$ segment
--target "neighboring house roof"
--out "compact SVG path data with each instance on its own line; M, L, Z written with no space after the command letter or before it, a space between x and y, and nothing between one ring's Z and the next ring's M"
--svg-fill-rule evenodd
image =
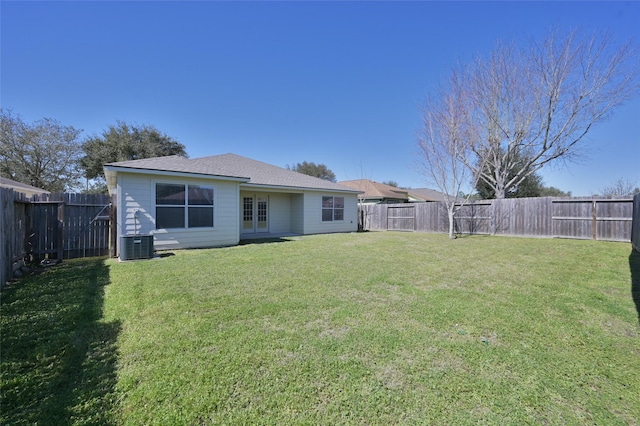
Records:
M22 193L30 197L36 194L49 194L50 192L40 188L27 184L9 179L8 178L0 177L0 187L13 189L14 191Z
M409 190L410 195L423 199L425 201L436 202L440 201L444 201L445 194L441 192L428 188L415 188Z
M114 172L120 171L141 172L153 171L158 172L166 172L182 174L195 174L233 179L247 185L251 185L271 187L296 188L350 192L358 192L357 190L328 181L234 154L225 154L191 159L179 156L170 156L110 163L104 166L108 182L115 177Z
M388 200L403 200L403 202L425 202L444 201L444 194L438 191L428 188L402 189L370 180L366 179L358 179L360 180L343 181L338 183L357 189L363 192L359 197L368 201L381 202Z
M381 201L386 200L398 200L409 201L409 196L408 191L391 186L366 179L358 179L360 180L341 181L340 184L364 192L358 197L367 200L377 200Z

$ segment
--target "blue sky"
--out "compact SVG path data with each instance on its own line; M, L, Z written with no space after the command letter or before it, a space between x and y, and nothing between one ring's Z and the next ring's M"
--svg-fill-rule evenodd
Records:
M281 166L306 161L326 164L342 180L366 178L379 181L394 180L403 186L418 187L430 186L414 167L415 138L420 122L419 104L433 87L446 76L452 64L489 51L497 39L540 37L550 26L579 28L587 31L609 29L620 42L631 38L640 43L640 3L634 2L143 2L0 2L1 25L0 101L3 107L10 108L29 122L46 116L83 130L83 136L97 135L116 120L153 125L184 144L191 158L231 152ZM640 98L623 106L612 119L594 128L584 142L581 162L542 169L545 184L585 196L623 177L640 185Z

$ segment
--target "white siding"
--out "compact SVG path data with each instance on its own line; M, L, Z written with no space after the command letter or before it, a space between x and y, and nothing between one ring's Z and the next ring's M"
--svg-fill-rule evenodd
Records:
M120 173L118 176L118 192L119 196L118 215L118 227L119 235L138 234L149 234L155 227L155 209L152 198L153 197L150 177L141 175ZM135 210L139 211L137 219L134 215Z
M304 195L304 234L330 233L339 232L353 232L357 231L357 194L326 192L315 192L307 191ZM322 196L335 196L344 197L345 204L344 221L338 221L322 222Z
M234 245L239 242L239 187L238 182L210 179L164 178L157 176L123 173L118 173L118 190L119 204L118 231L121 235L137 233L154 235L154 247L160 250L164 249L208 247ZM155 186L156 182L167 183L211 185L214 189L214 228L206 228L155 230ZM137 219L134 215L135 210L139 211Z
M291 195L283 193L271 193L269 196L269 233L287 233L291 232L291 217L290 215Z
M304 194L292 194L291 197L290 211L291 225L291 232L300 234L304 234Z
M268 197L268 232L272 234L281 233L291 233L291 200L292 194L280 192L270 192L240 191L240 201L246 197ZM240 206L239 217L242 222L242 206ZM250 232L243 231L246 235L250 235Z

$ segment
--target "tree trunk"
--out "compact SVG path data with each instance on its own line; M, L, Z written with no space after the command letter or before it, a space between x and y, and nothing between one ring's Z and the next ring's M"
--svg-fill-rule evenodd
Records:
M500 169L499 171L497 166L495 172L495 177L496 181L494 187L494 197L497 199L504 199L506 194L506 187L505 189L506 184L506 180L500 173Z
M450 240L455 238L454 233L454 212L453 207L455 206L453 206L448 209L449 229L449 236Z

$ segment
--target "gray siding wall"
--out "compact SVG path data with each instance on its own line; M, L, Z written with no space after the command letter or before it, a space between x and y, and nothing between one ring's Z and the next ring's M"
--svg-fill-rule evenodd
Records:
M291 232L291 195L283 193L269 193L269 233L287 233Z
M124 173L118 173L118 196L119 200L118 221L118 235L136 234L154 234L154 247L158 250L179 248L211 247L233 245L239 243L239 187L237 182L210 179L164 178L156 176ZM206 228L155 230L155 186L157 182L167 183L213 185L214 189L214 228ZM133 215L137 209L139 213L138 218Z
M291 222L291 232L300 234L304 234L304 194L291 194L290 214Z
M357 231L357 207L358 203L356 194L328 192L315 192L307 191L304 195L304 234L330 233L339 232L353 232ZM322 222L322 196L337 196L344 197L345 203L344 220L333 222Z

